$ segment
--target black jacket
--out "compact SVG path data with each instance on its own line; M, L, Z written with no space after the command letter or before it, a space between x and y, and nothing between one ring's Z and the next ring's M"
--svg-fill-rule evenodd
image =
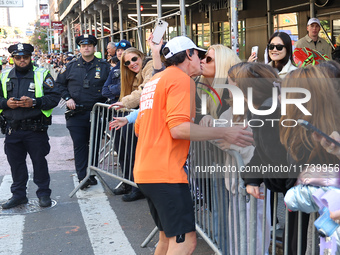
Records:
M11 85L7 88L7 98L4 98L2 89L0 89L0 108L4 110L2 113L6 118L8 120L15 120L38 119L43 115L41 110L48 110L53 108L57 106L60 100L60 95L59 91L55 85L54 80L50 74L47 75L43 83L43 88L44 96L36 99L36 106L32 108L20 108L12 109L7 106L7 99L11 97L18 97L27 96L35 99L35 90L32 88L31 83L34 83L34 78L33 65L29 72L21 78L19 82L15 68L11 70L8 76L10 80Z
M286 173L282 171L270 173L262 173L263 167L270 167L278 169L288 169L289 165L287 161L287 151L280 141L279 126L279 120L281 116L280 107L279 107L270 115L262 116L258 115L254 115L248 112L248 122L253 126L262 126L260 127L252 127L255 146L254 154L247 166L247 168L258 169L262 172L256 173L248 173L244 172L240 174L244 180L246 186L248 184L258 186L263 182L271 191L278 192L285 192L294 185L298 173L294 175L291 171ZM258 110L266 110L272 107L272 98L265 101ZM274 118L277 121L267 121Z
M95 57L93 61L88 64L81 57L70 62L65 66L63 68L58 75L56 82L57 86L61 92L61 95L63 99L72 98L76 104L81 105L87 108L92 109L93 105L98 102L105 102L106 98L102 97L102 90L103 86L109 75L110 69L110 65L104 60L99 59ZM88 69L86 65L89 65Z

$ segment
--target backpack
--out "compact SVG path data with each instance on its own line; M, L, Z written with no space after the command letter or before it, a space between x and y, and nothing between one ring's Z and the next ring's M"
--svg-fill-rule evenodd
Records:
M314 49L306 48L308 47L305 47L301 48L295 48L294 52L293 53L293 59L297 66L298 67L304 67L310 65L317 65L321 63L322 61L326 61L330 60L327 56Z

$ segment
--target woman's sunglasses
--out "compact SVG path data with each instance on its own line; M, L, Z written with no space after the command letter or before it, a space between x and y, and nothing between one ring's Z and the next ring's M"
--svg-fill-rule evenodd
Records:
M278 51L281 51L285 46L280 44L276 45L272 44L268 44L268 49L270 50L274 50L275 47Z
M18 61L21 60L22 57L25 61L26 60L30 59L31 56L27 55L20 55L22 56L18 55L13 57L15 58L14 59Z
M136 55L135 57L131 58L131 61L128 61L124 62L124 66L128 66L132 63L130 62L135 62L139 59L138 58Z
M206 57L206 62L207 64L213 61L213 59L209 56Z

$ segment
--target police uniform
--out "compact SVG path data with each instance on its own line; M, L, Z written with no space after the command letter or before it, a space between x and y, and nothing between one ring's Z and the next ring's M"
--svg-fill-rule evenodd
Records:
M2 89L0 91L0 111L6 122L2 122L2 131L6 133L5 144L5 152L11 168L13 183L11 187L11 191L13 195L12 200L2 206L5 210L9 206L21 204L27 202L26 191L26 184L28 180L28 175L26 161L27 154L29 154L33 164L34 176L33 181L38 187L36 193L40 203L42 198L44 200L40 206L49 206L51 201L50 199L51 191L49 187L50 181L47 162L45 156L50 152L49 138L47 132L47 128L51 123L51 113L53 108L58 105L60 98L60 94L58 90L54 85L54 80L47 69L34 67L30 61L29 65L25 71L16 69L16 67L2 71L1 78ZM34 49L32 45L19 43L15 45L10 46L8 50L13 56L20 55L31 55ZM32 98L32 107L20 107L13 109L8 106L7 102L11 97L20 98L26 96Z
M73 60L64 66L58 75L56 83L61 93L62 98L66 100L66 101L72 98L78 106L82 106L83 110L76 113L71 117L66 120L66 125L69 130L74 146L75 166L79 181L85 178L88 162L90 131L90 113L94 105L98 102L105 102L105 99L102 95L102 88L110 72L110 66L106 61L95 57L92 61L87 62L81 57ZM82 35L75 40L78 45L85 44L91 44L96 45L97 41L96 37L89 35Z
M108 103L112 104L117 102L119 98L121 89L120 68L120 60L119 60L116 65L116 66L111 69L109 76L105 83L103 87L102 94L104 97L108 98ZM121 49L125 50L131 47L131 43L126 40L122 40L115 44L116 50Z

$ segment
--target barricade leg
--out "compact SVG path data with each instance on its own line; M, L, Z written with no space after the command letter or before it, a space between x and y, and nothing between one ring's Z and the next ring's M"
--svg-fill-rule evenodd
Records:
M143 242L141 245L142 248L145 248L146 246L152 239L156 234L158 231L158 230L157 226L156 226L147 237Z
M80 182L78 186L76 187L75 188L69 195L69 196L71 199L74 195L86 181L90 178L91 174L91 171L87 171L87 174L84 179Z
M99 173L95 171L93 172L96 172L96 175L100 181L103 186L105 190L108 194L113 196L114 194L112 190L102 177Z

